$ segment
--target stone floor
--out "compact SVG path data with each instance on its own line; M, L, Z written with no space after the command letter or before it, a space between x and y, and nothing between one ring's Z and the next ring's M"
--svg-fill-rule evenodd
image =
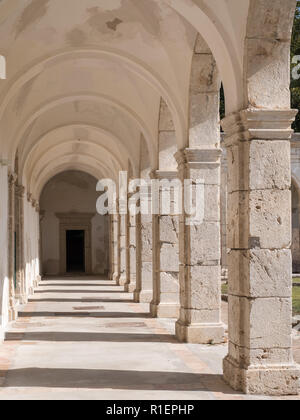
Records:
M153 319L148 315L148 305L136 304L132 302L132 295L122 292L122 288L109 281L92 278L44 280L28 305L21 309L19 319L11 326L4 344L0 346L0 399L71 399L75 400L94 399L121 399L125 400L146 399L177 400L192 399L228 399L243 400L260 398L241 395L232 391L223 381L221 375L222 359L226 353L226 344L218 346L188 345L178 343L174 336L174 321ZM299 357L299 336L294 338Z

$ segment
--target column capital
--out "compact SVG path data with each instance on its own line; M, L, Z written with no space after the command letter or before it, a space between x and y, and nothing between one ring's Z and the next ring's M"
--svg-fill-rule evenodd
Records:
M293 132L291 125L293 122L298 111L290 109L286 110L270 110L250 109L246 109L230 115L222 120L222 126L225 133L225 145L228 147L241 141L262 140L290 140Z
M222 155L222 149L218 148L214 149L193 149L187 148L179 151L175 154L175 158L177 162L179 167L183 165L190 165L191 168L200 168L204 165L211 165L220 164L220 159Z
M16 184L16 182L18 177L16 173L10 172L9 171L8 177L8 181L10 186L11 186L15 184Z
M33 199L31 203L33 208L39 213L40 211L39 203L38 200Z
M30 204L32 202L33 198L32 194L29 192L27 192L27 200Z
M24 198L25 194L25 187L22 185L17 185L16 188L16 192L19 198Z

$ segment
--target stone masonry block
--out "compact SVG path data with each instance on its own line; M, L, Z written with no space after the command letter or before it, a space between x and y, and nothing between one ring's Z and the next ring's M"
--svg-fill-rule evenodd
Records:
M258 298L254 299L242 298L235 296L229 295L229 339L232 343L241 347L252 348L291 348L291 327L292 317L291 304L292 306L291 298Z
M241 249L256 248L276 249L289 248L291 243L291 218L290 214L291 192L288 190L258 190L260 191L240 192L235 192L228 195L228 247L232 249Z
M290 250L266 250L255 249L243 251L237 250L232 250L228 256L228 263L230 280L229 285L229 293L238 296L243 296L252 298L259 297L283 297L290 298L292 291L292 262Z

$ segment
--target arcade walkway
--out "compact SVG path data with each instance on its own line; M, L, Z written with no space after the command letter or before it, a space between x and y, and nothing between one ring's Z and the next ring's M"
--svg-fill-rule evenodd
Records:
M226 353L226 345L216 346L207 346L179 344L173 336L173 322L149 318L147 305L132 303L132 295L121 292L122 288L109 281L92 278L65 278L57 280L51 279L43 281L28 305L21 309L19 320L13 324L6 338L6 342L0 346L0 399L181 399L256 399L233 393L220 377L222 360Z

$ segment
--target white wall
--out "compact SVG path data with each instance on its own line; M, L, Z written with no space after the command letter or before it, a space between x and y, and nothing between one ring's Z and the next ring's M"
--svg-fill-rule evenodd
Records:
M8 245L7 247L8 239L8 171L7 167L0 164L0 189L1 193L0 208L0 275L0 341L3 337L3 332L8 320L9 294L8 269Z
M96 190L97 180L88 174L78 171L70 171L59 174L50 180L43 190L40 200L40 208L45 214L41 224L42 244L42 266L43 274L59 274L59 263L60 259L59 250L59 220L55 213L96 213L92 220L92 269L94 274L102 274L109 269L109 265L108 261L109 255L109 234L108 217L98 215L96 211L96 202L99 195Z

